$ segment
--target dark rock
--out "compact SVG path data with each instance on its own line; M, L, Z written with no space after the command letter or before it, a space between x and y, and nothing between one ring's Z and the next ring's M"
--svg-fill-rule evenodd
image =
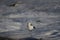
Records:
M15 40L10 38L4 37L0 37L0 40Z
M38 40L38 39L30 37L26 38L18 39L20 40Z
M39 20L35 21L38 22L42 22Z
M7 6L13 6L13 7L17 4L15 3L11 4Z

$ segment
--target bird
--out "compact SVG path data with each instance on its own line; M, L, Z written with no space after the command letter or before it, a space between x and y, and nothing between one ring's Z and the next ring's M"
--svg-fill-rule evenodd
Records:
M29 22L28 24L27 22L27 28L29 32L31 38L32 36L33 38L33 34L32 33L35 28L35 26L31 25L33 24Z
M34 28L35 30L35 26L31 25L33 24L29 22L27 25L28 30L32 31Z

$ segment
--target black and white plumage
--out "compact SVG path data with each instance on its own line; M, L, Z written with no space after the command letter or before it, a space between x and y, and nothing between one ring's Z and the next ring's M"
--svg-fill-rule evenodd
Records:
M30 30L30 31L36 28L35 27L35 26L32 25L32 23L28 23L27 26L28 30Z

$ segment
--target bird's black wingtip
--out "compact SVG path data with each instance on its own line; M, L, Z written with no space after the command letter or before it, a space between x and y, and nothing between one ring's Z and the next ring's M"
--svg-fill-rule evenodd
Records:
M34 29L37 29L35 28L37 27L33 26Z

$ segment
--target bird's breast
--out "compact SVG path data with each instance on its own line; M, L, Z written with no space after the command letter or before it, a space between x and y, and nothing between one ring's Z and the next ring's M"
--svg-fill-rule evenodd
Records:
M33 26L29 26L29 30L33 30Z

